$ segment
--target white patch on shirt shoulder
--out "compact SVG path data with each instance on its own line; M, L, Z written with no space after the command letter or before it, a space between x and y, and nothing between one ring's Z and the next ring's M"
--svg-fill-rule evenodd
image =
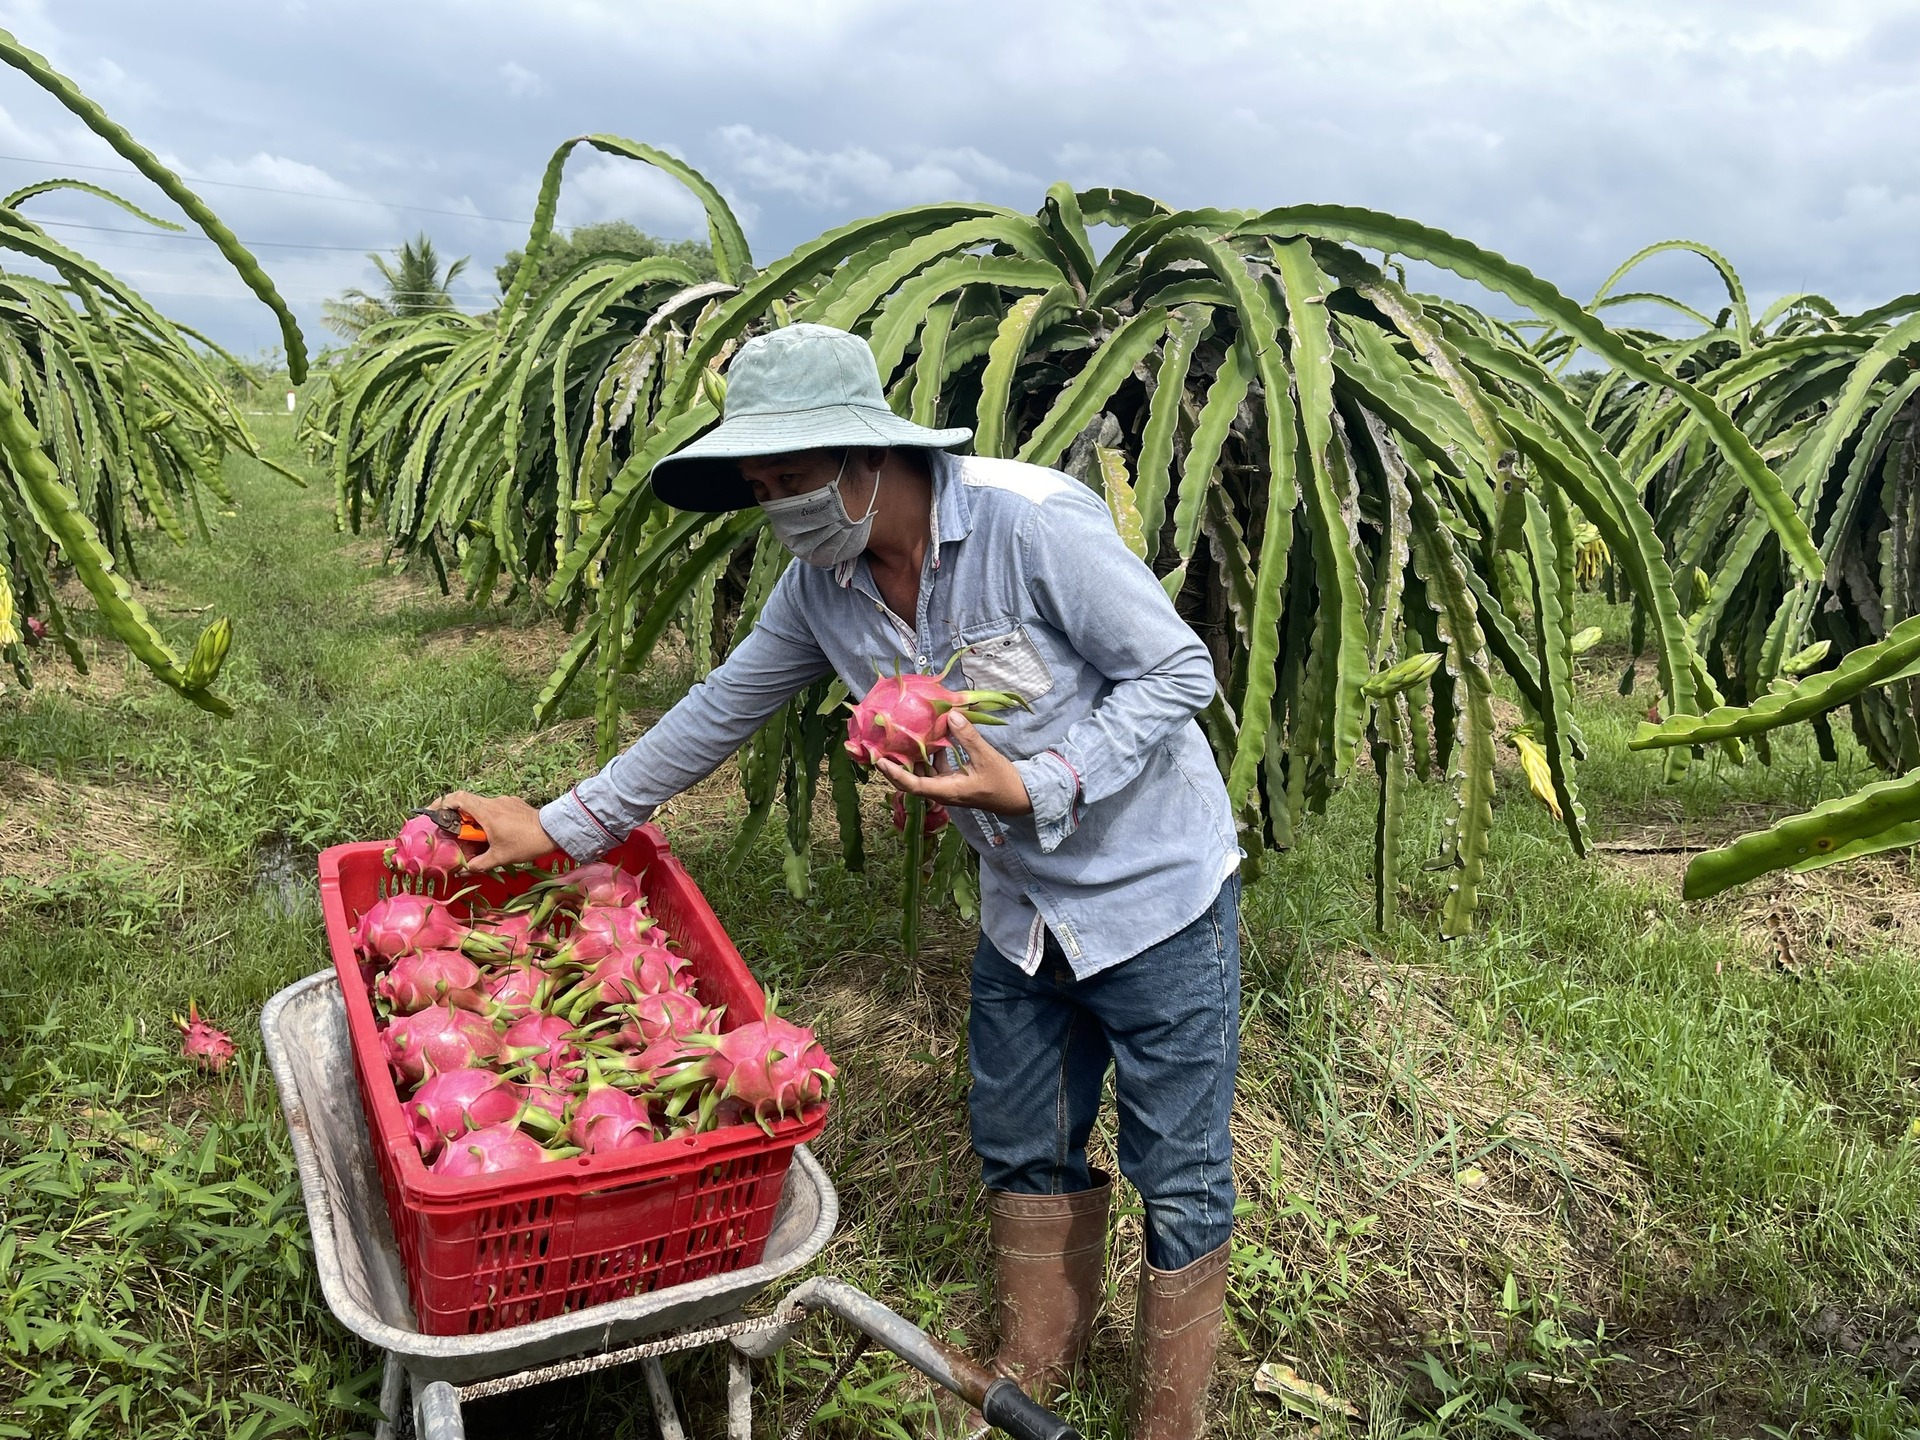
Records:
M1056 495L1066 493L1072 481L1056 472L1030 463L996 458L969 456L961 460L961 472L964 483L971 487L984 487L1013 492L1034 504L1039 504Z

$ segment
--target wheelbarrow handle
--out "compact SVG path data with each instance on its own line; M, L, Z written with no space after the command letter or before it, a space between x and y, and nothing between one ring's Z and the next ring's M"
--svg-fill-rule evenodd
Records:
M1073 1426L1029 1397L1012 1379L1002 1376L987 1388L980 1407L983 1419L1019 1440L1082 1440Z
M789 1295L783 1308L826 1309L979 1410L986 1421L1021 1440L1082 1440L1075 1428L1029 1398L1015 1382L978 1364L962 1351L930 1335L856 1287L824 1275L805 1282Z

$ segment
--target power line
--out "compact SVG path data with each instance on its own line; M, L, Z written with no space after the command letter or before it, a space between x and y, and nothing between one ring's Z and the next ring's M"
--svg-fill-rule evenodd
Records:
M138 236L143 238L214 243L209 237L198 233L177 233L155 230L135 230L127 228L98 226L74 222L42 220L33 223L49 227L77 229L101 233ZM370 250L377 251L388 247L361 245L344 246L258 240L240 240L244 246L366 253Z
M354 204L513 225L524 227L530 223L524 219L489 216L380 200L331 195L283 188L213 180L182 174L181 179L194 183L258 192L319 199L336 203ZM110 174L141 175L139 171L125 167L111 167L67 161L0 155L0 161L78 169Z

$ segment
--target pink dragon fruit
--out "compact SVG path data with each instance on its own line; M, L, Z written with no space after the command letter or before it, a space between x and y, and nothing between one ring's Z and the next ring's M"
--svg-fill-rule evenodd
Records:
M638 1051L597 1052L600 1063L612 1065L640 1078L640 1082L663 1087L677 1076L702 1062L706 1057L683 1037L668 1035Z
M390 960L414 950L462 948L469 929L454 917L444 901L416 893L401 892L376 903L365 912L356 931L355 942L358 952L372 960Z
M457 950L434 949L411 952L398 958L390 969L375 982L375 991L389 1002L397 1013L408 1014L442 1003L481 1013L488 1011L488 996L482 991L483 975L477 966Z
M25 622L26 634L29 645L36 647L48 637L50 630L45 621L35 616L27 616Z
M493 971L482 981L482 988L490 1002L491 1012L513 1020L518 1020L537 1010L543 1009L552 986L552 979L529 962L516 962Z
M463 1069L427 1076L406 1106L410 1130L425 1160L432 1161L445 1143L472 1131L512 1121L520 1113L523 1103L514 1085L489 1070Z
M646 1099L628 1093L606 1080L593 1060L589 1058L587 1083L584 1092L572 1108L567 1134L572 1143L588 1155L651 1144L656 1137Z
M533 1012L512 1023L501 1036L502 1053L514 1061L528 1061L536 1071L548 1073L556 1077L576 1069L580 1061L580 1052L576 1043L577 1028L564 1017Z
M228 1034L201 1020L197 1012L197 1002L190 999L189 1016L183 1020L176 1015L173 1020L182 1033L183 1054L201 1068L215 1074L221 1074L235 1053L235 1047Z
M946 827L950 818L946 807L936 802L927 801L922 827L923 835L931 836ZM892 796L892 817L894 829L904 834L907 828L907 817L903 794L895 790Z
M638 950L646 931L654 926L652 919L637 906L622 907L591 907L581 912L573 931L554 954L551 964L585 967L609 955Z
M713 1099L739 1101L757 1123L771 1134L771 1120L799 1113L804 1106L821 1101L830 1091L838 1071L810 1030L771 1015L766 1020L748 1023L719 1036L688 1037L691 1042L710 1046L709 1056L673 1077L670 1083L677 1088L703 1078L714 1082Z
M564 1077L556 1083L549 1080L546 1073L536 1069L532 1073L539 1078L514 1084L515 1093L524 1106L527 1118L542 1117L556 1132L562 1126L566 1112L573 1098L573 1081Z
M572 908L590 907L613 908L645 905L645 896L639 877L606 862L595 862L577 868L551 882L563 895L562 903Z
M955 692L945 686L942 679L955 662L951 661L939 677L912 673L879 677L849 716L846 749L857 762L871 765L883 757L910 769L929 765L933 751L951 744L948 731L952 715L959 712L975 724L1003 723L992 719L987 712L1015 706L1026 707L1026 702L1015 693L980 690Z
M381 1034L386 1059L398 1079L416 1085L429 1075L481 1067L501 1054L501 1038L490 1021L472 1012L441 1004L392 1020Z
M710 1029L717 1022L718 1014L707 1010L691 995L676 989L668 989L643 996L621 1008L628 1018L612 1042L623 1049L643 1050L665 1039L676 1039Z
M582 980L557 1003L556 1010L577 1022L595 1007L629 1003L642 997L692 983L683 973L689 963L657 940L643 940L637 948L615 952L599 960Z
M568 1158L579 1152L569 1147L549 1150L512 1123L503 1123L472 1131L446 1147L431 1167L435 1176L462 1177L497 1173Z
M417 814L405 824L384 857L387 865L401 874L438 881L443 885L450 884L454 876L463 870L465 861L485 850L486 844L480 841L461 841L449 836L427 816Z
M551 937L544 927L530 914L516 913L478 918L473 925L473 941L486 949L490 959L521 959L550 944Z

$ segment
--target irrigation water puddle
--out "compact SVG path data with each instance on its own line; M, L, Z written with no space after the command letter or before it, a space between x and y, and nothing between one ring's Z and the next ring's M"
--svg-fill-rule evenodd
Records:
M318 908L316 853L282 833L264 839L257 850L253 889L262 899L269 913L278 918L291 918Z

